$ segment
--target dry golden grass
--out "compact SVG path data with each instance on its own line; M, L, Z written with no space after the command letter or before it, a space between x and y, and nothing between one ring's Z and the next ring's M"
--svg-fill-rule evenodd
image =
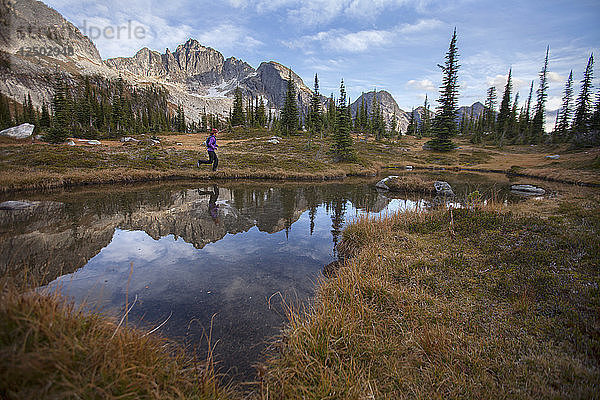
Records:
M210 358L200 362L185 356L183 351L154 336L135 329L120 327L102 316L87 313L66 302L57 295L45 295L35 292L22 292L3 279L0 285L0 397L7 399L75 398L134 399L220 399L235 398L231 390L219 386Z
M523 206L518 216L498 205L488 206L476 205L470 209L439 210L426 213L402 213L383 219L362 218L345 230L340 250L351 257L333 276L321 283L313 307L305 313L292 315L279 344L279 351L267 364L261 394L264 399L342 399L467 398L482 399L595 398L600 391L600 314L600 274L597 267L600 259L600 209L597 195L584 205L567 200L546 206L551 213L535 217Z
M314 138L310 143L307 135L284 137L277 145L266 143L272 132L261 130L238 130L219 134L219 173L213 174L208 166L196 168L196 159L207 159L204 143L205 134L162 134L160 146L123 145L115 141L104 141L102 146L79 146L53 145L5 139L0 141L0 191L47 188L87 184L182 179L241 178L307 180L339 179L349 176L367 176L376 174L384 167L403 167L408 164L417 167L455 169L470 168L526 174L538 177L584 183L600 184L600 149L589 149L577 152L569 151L563 146L514 146L501 149L488 146L475 146L462 139L456 140L462 148L448 153L439 153L423 150L422 145L427 139L404 137L400 140L354 140L359 162L352 164L336 164L329 152L331 140ZM562 153L559 160L545 159L546 154Z
M396 192L413 193L420 193L431 194L435 193L434 180L428 179L422 175L412 174L404 174L395 178L389 179L386 183L390 190Z

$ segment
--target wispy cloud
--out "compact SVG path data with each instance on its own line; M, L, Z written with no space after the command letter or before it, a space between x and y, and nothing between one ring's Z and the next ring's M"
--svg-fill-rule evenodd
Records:
M407 87L421 91L427 92L431 92L436 90L436 89L432 81L428 79L424 79L422 80L409 80L406 84Z
M437 19L431 19L429 20L420 20L412 24L402 24L394 27L388 30L363 30L355 32L350 32L344 29L336 29L319 32L313 35L307 35L295 40L289 41L285 41L284 44L291 48L301 49L307 52L313 51L312 46L319 46L330 51L342 52L359 53L388 45L411 35L427 31L433 31L445 25Z

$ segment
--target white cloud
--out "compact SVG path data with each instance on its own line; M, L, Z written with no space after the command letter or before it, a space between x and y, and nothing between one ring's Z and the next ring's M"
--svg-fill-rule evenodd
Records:
M547 73L548 81L554 83L563 83L566 81L566 77L563 76L557 73L552 71L548 71Z
M204 31L196 36L198 40L201 44L210 46L220 50L224 49L228 50L238 46L249 47L257 47L263 44L261 41L251 37L247 31L242 27L227 23L223 23L208 31Z
M413 24L404 24L394 27L389 30L364 30L356 32L349 32L344 29L335 29L319 32L313 35L304 36L296 40L283 42L287 47L301 49L307 53L312 53L311 47L315 45L319 45L327 50L332 51L356 53L364 52L377 47L382 47L393 43L398 40L405 39L411 35L422 32L426 30L434 30L444 25L441 21L433 19L428 20L420 20Z
M422 91L428 92L435 91L436 89L432 81L428 79L425 79L421 80L409 80L406 84L408 87Z
M486 80L488 86L494 86L499 94L501 95L504 91L508 78L508 74L505 75L499 74L494 77L487 77ZM513 76L511 76L512 87L512 91L513 95L520 90L519 89L529 84L522 79L516 78Z

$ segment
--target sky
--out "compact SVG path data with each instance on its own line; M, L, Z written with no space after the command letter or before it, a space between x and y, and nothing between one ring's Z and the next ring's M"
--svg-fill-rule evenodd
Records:
M245 61L255 68L265 61L276 61L293 69L312 89L315 73L319 75L320 93L338 95L342 78L351 100L372 89L389 91L404 111L422 105L426 93L433 108L437 105L442 74L438 64L443 64L453 30L457 30L459 58L459 105L470 105L476 101L484 101L488 87L495 86L501 98L508 72L512 67L514 91L520 93L520 104L524 103L533 79L536 91L547 45L549 49L549 92L547 110L560 108L562 93L569 71L573 70L576 94L591 52L600 60L600 0L555 1L551 0L445 0L182 0L108 0L101 2L82 0L44 0L93 39L102 57L132 56L143 46L163 53L167 47L172 50L191 37L221 52L226 58L232 56ZM594 78L595 94L600 86L600 79ZM598 59L595 70L600 71Z

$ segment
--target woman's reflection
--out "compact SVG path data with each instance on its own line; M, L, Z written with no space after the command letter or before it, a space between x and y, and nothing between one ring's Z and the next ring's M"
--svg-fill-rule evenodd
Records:
M215 224L219 224L218 209L217 201L219 196L219 188L217 184L213 184L213 191L205 191L198 189L198 195L210 195L208 209L209 213Z

